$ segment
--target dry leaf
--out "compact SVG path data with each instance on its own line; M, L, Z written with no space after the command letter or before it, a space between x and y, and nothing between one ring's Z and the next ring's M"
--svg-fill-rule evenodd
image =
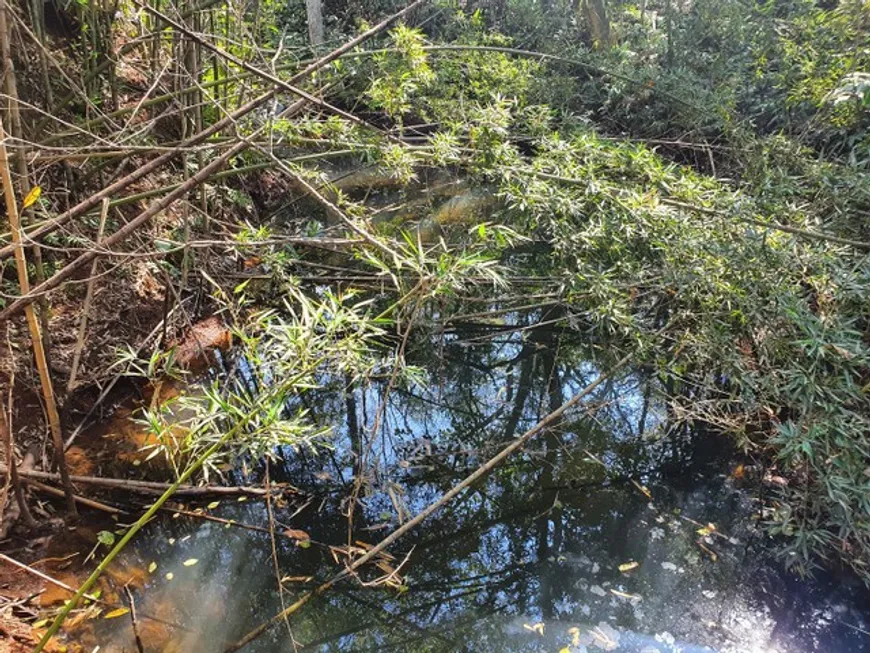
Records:
M303 541L310 540L309 534L305 531L300 529L296 529L288 528L282 533L287 537L299 541Z
M576 647L580 647L580 629L577 627L572 627L568 629L568 633L572 639L572 646Z
M630 571L639 567L639 563L635 561L631 561L626 563L622 564L618 567L619 571L624 573Z
M153 573L157 568L157 563L152 561L149 565L148 567L148 571L149 573Z
M127 614L130 612L129 608L124 607L118 608L107 613L104 617L106 619L110 619L119 617Z
M184 561L183 564L186 567L190 567L195 565L198 563L198 559L194 558L191 558Z

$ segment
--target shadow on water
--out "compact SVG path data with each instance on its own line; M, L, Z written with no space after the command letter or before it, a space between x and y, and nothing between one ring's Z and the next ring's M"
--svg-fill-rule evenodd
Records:
M775 651L870 651L868 592L856 580L827 573L806 581L787 575L756 527L760 506L753 486L741 487L730 474L733 455L723 437L674 425L652 382L634 370L598 389L591 416L576 411L393 548L393 569L408 554L398 587L346 581L244 650L258 651L593 651L597 650L771 653ZM430 386L392 391L387 402L382 427L373 442L367 436L387 383L346 392L344 380L332 381L306 399L315 420L334 429L328 450L289 452L270 468L272 480L300 487L307 497L274 505L278 531L290 527L310 534L310 546L280 535L275 549L286 603L342 569L328 546L347 545L347 497L362 449L372 446L365 487L355 514L354 540L374 544L458 482L510 440L592 380L597 373L581 346L556 332L507 333L497 338L459 330L420 349L414 356L429 370ZM187 633L143 622L146 651L217 651L281 609L269 534L183 517L153 521L125 554L128 564L158 566L136 598L139 610L188 626ZM232 500L209 509L210 514L259 527L269 524L263 502ZM93 634L104 650L135 650L128 619L101 620ZM361 574L361 581L373 581L385 571L371 568Z

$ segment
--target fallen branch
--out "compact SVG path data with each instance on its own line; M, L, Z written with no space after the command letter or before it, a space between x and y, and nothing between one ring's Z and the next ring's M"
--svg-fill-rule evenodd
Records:
M76 494L72 494L74 501L80 505L113 515L120 515L125 514L123 510L96 501ZM63 491L33 479L25 479L24 482L29 486L38 491L58 497L66 497Z
M70 481L74 483L147 494L160 495L174 484L149 481L70 475ZM195 497L220 496L253 496L258 497L265 496L266 490L262 488L246 486L202 486L180 485L175 492L180 496ZM27 470L19 469L18 473L21 478L55 481L59 480L59 474L37 470ZM0 474L4 475L8 473L7 465L0 465ZM284 491L299 492L296 488L286 486Z

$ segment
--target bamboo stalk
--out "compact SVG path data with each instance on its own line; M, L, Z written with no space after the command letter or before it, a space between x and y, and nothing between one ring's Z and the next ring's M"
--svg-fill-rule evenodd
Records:
M122 241L181 197L211 178L213 174L221 170L230 159L248 150L251 145L249 138L256 138L263 129L262 126L247 139L242 140L193 176L171 193L153 204L100 244L104 247L110 247ZM59 286L72 276L76 271L99 255L99 249L94 249L80 256L34 289L34 295L23 296L13 302L0 313L0 324L24 308L31 305L35 298ZM425 3L428 0L417 0L374 27L313 63L281 85L291 87L294 82L307 76L338 58L343 54L384 29L402 16ZM309 94L302 92L304 97L286 109L277 117L284 118L294 115L307 104ZM98 195L102 199L110 186L84 202L93 202ZM274 89L264 96L260 96L257 101L270 97L275 93ZM4 251L0 250L0 258Z
M75 516L77 512L65 459L60 420L39 327L32 305L28 302L25 312L34 352L34 356L39 376L54 448L55 459L66 495L67 505L71 514ZM21 296L28 294L30 290L26 260L21 245L21 227L16 199L8 164L8 157L5 143L6 136L0 119L0 175L3 187L7 213L12 233L12 240L15 247L15 259Z
M23 132L18 98L17 83L14 65L11 54L8 16L11 12L8 0L0 0L0 55L3 61L4 77L3 84L8 100L8 108L9 124L11 136L19 142L23 142ZM31 191L30 176L27 161L27 149L22 147L16 160L20 197L24 197ZM48 322L48 306L44 297L38 301L42 343L46 356L50 356L50 344ZM38 245L33 248L33 259L36 283L45 281L45 276L41 249ZM30 224L33 220L33 208L24 207L24 222Z

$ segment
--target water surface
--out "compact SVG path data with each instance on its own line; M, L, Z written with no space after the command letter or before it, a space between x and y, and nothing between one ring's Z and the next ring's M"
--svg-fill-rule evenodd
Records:
M659 397L662 390L636 369L601 387L588 401L594 410L573 410L559 424L390 550L395 559L361 571L358 581L342 583L245 649L252 651L519 651L736 652L745 653L870 651L868 591L851 576L825 572L804 581L785 572L771 541L756 528L765 504L763 485L750 476L734 479L736 459L722 436L676 424ZM512 439L597 376L586 347L557 332L509 332L494 338L460 330L423 344L411 356L428 369L429 386L392 390L377 435L367 435L385 391L385 383L346 392L338 379L305 399L314 419L334 430L328 446L317 452L288 450L269 467L272 481L293 483L304 495L286 497L273 506L278 534L274 558L269 534L169 514L149 525L126 552L126 565L158 565L136 597L138 609L186 625L187 633L150 623L147 651L218 651L342 568L342 548L348 544L348 498L361 452L369 451L363 491L354 512L353 541L362 548L375 543L450 488ZM228 499L206 512L262 528L270 524L263 501ZM94 635L104 650L134 650L127 619L100 622ZM310 545L279 535L287 527L310 535ZM277 577L283 578L283 597L277 590Z

